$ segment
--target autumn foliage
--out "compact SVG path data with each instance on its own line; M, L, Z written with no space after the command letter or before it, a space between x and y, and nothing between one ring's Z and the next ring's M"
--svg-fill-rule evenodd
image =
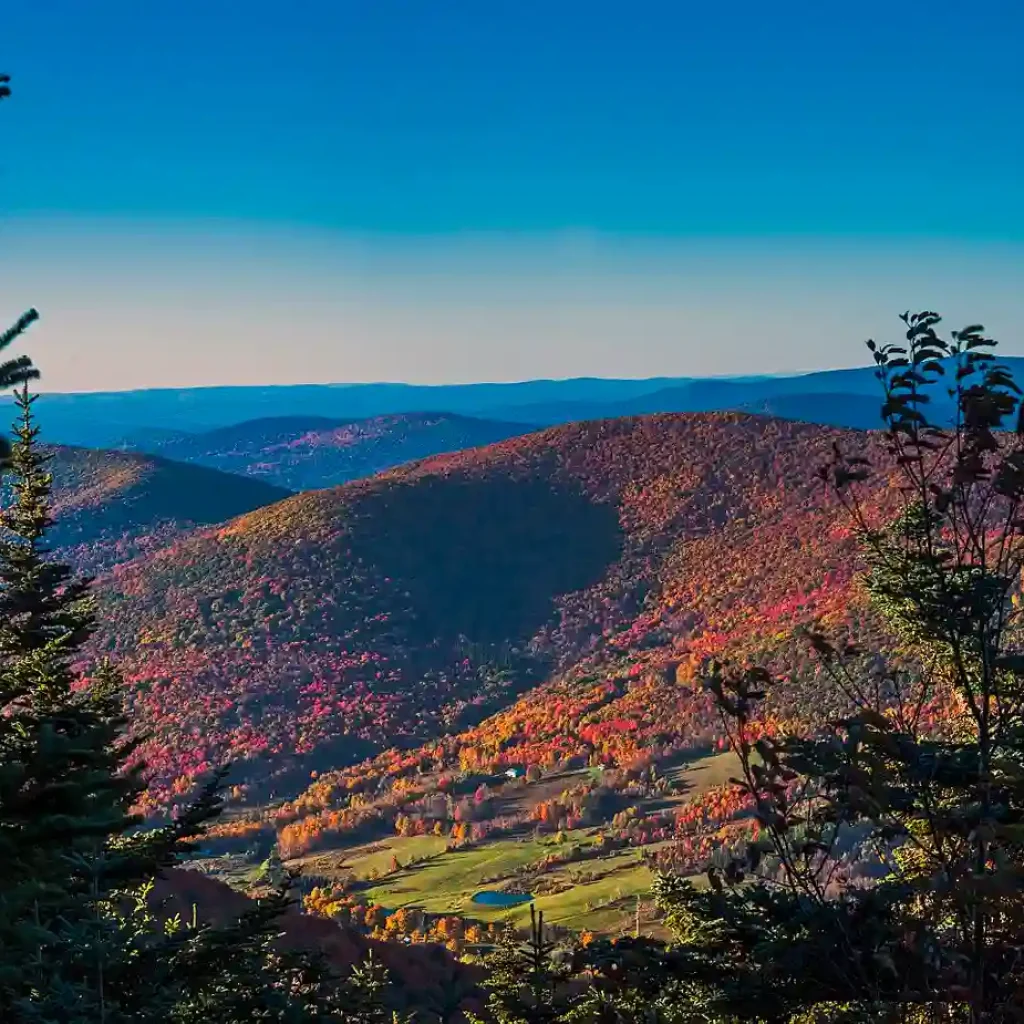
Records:
M305 493L186 537L114 570L100 582L108 630L103 650L119 654L134 690L137 715L153 737L145 755L166 795L184 791L211 766L228 758L250 763L240 778L265 780L261 794L293 795L310 772L337 769L393 744L406 748L450 733L445 758L466 768L517 759L547 763L569 756L624 759L641 746L711 740L712 720L701 697L685 685L690 665L727 645L783 640L796 623L821 614L840 620L851 612L852 551L836 510L806 471L827 452L838 431L741 415L679 416L595 422L556 428L482 449L441 456L333 490ZM512 679L493 671L496 663L513 665ZM479 731L459 729L496 712Z

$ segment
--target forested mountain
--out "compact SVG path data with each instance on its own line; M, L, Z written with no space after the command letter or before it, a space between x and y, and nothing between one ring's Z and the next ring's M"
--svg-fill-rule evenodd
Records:
M133 447L172 459L260 479L295 492L333 486L432 455L486 445L529 432L530 427L520 423L503 423L444 413L406 413L345 422L317 416L275 417L249 421L196 434L142 437L132 442Z
M96 572L164 544L181 531L221 521L283 499L291 492L263 481L243 479L200 466L190 466L149 455L60 446L48 448L53 457L48 467L54 476L53 507L54 525L47 538L59 557L70 560L80 571Z
M813 668L795 634L809 622L837 631L873 629L853 580L854 551L841 509L825 495L813 472L838 442L853 453L875 453L875 436L744 414L686 414L604 420L557 427L415 462L334 488L291 495L255 479L143 454L54 448L58 553L99 572L101 623L93 654L113 655L122 668L153 785L143 804L154 813L181 802L217 764L232 760L236 815L216 830L217 842L271 844L293 859L336 847L360 858L359 843L402 830L394 848L400 856L429 819L417 816L418 794L450 777L489 778L493 799L446 822L459 842L472 834L488 849L509 829L555 827L613 844L666 835L692 812L691 801L720 783L722 770L712 758L705 781L684 766L714 749L722 736L708 699L694 687L695 673L707 656L757 657L790 674L790 684L772 706L778 721L802 721L815 711ZM373 432L311 418L253 422L199 437L164 437L159 443L179 456L232 452L300 454L289 470L309 472L317 438L373 447ZM682 771L672 795L634 800L640 823L612 825L644 764ZM555 890L547 910L572 927L612 928L620 906L584 914ZM593 869L610 870L630 894L649 885L650 870L600 855ZM531 767L543 775L520 793L504 791L502 772ZM333 794L355 788L375 795L361 812L346 811ZM461 429L459 417L399 417L401 423ZM392 443L396 424L375 422ZM547 854L513 846L516 858Z
M185 537L119 568L99 582L106 626L103 648L120 656L134 691L138 717L155 734L147 755L163 782L179 789L226 755L252 762L240 770L251 779L286 772L260 792L292 793L310 773L340 766L388 744L410 746L471 724L546 678L592 657L625 655L634 647L680 642L711 651L731 634L765 636L764 621L790 624L804 607L845 606L849 575L843 536L832 529L835 513L808 471L841 435L837 431L742 415L631 418L554 428L482 449L437 457L338 488L302 494ZM859 449L870 443L862 434L845 438Z

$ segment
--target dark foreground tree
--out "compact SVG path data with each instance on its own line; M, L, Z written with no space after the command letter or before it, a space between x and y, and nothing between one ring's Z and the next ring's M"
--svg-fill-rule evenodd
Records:
M161 828L145 828L130 809L145 787L139 766L128 768L138 740L128 738L120 682L109 664L85 678L76 664L94 626L95 611L86 581L76 580L68 567L52 561L45 545L51 482L32 417L33 397L25 389L16 397L20 414L9 462L10 504L0 512L0 850L0 1019L5 1021L138 1022L375 1020L379 1015L356 988L332 977L318 958L279 946L280 918L289 901L283 891L260 902L230 925L216 928L203 921L168 920L149 896L155 876L187 857L204 824L217 814L219 776L179 818Z
M874 606L889 626L894 641L885 658L812 635L826 685L843 697L847 712L809 735L756 739L752 727L773 680L762 668L710 665L707 683L724 717L761 836L723 872L712 868L706 892L676 878L659 878L655 895L680 936L681 974L711 991L715 1013L744 1020L1014 1021L1024 1019L1024 661L1019 602L1024 554L1024 415L1019 390L980 327L972 326L945 340L937 334L937 314L905 315L906 344L870 346L885 390L886 441L876 460L846 458L839 449L821 476L845 504L866 556L865 581ZM877 473L896 471L901 510L895 520L880 526L865 487ZM928 410L947 393L956 407L950 423ZM874 880L843 870L858 859ZM924 708L942 708L937 726Z
M494 951L486 958L485 965L489 974L489 1014L497 1024L549 1024L561 1020L570 1002L565 987L568 972L555 960L556 944L545 931L543 917L531 904L531 925L527 941L521 942L516 929L508 921Z
M488 1018L498 1024L716 1024L722 1017L710 1013L708 995L684 977L685 957L660 942L645 938L602 939L572 948L560 948L544 930L543 917L531 908L530 932L522 941L511 923L507 924L495 949L483 960L487 970ZM482 1024L481 1019L469 1014L471 1024Z

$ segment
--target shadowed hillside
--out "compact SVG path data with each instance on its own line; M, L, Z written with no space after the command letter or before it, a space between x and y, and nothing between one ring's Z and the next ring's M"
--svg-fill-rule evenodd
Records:
M876 395L867 395L832 393L803 393L772 396L764 400L752 402L742 407L741 411L810 423L825 423L851 429L876 430L880 428L880 412L881 404Z
M54 477L53 512L55 523L48 536L49 545L83 572L96 572L163 545L175 534L197 526L215 523L283 499L289 491L258 481L245 480L202 467L185 465L152 456L70 447L52 447L53 460L48 466Z
M111 630L104 645L124 656L140 714L155 734L148 757L164 783L178 788L225 756L254 760L247 776L289 770L261 791L289 792L307 774L359 759L376 747L414 745L504 705L548 672L618 645L654 612L669 575L677 573L695 605L672 611L673 626L698 636L711 628L704 592L720 592L720 570L736 560L731 614L819 586L838 555L810 468L827 455L837 431L746 416L717 414L595 422L552 429L482 449L441 456L335 489L303 494L193 535L117 570L101 584ZM776 550L761 551L743 579L746 552L760 530L785 541L806 536L813 545L803 580L780 572ZM692 551L701 551L702 564L684 567Z
M416 614L418 643L452 644L462 635L475 644L490 645L527 640L551 618L553 598L594 585L622 552L622 534L613 506L595 503L572 486L547 480L493 477L484 486L469 476L444 475L423 477L384 490L369 512L352 523L353 554L360 561L378 566L386 576L403 581Z
M346 422L317 416L296 416L258 419L198 434L142 439L133 446L168 457L262 480L297 491L333 486L436 454L491 444L534 429L521 423L504 423L449 414L409 413Z

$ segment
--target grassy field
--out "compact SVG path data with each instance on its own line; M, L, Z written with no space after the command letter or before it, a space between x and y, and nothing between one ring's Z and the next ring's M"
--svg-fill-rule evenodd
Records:
M555 848L550 840L504 840L470 849L446 852L432 861L389 876L366 891L368 898L389 908L413 907L434 913L459 913L485 921L510 918L519 923L529 920L529 904L514 908L489 908L472 903L472 896L482 888L498 887L512 880L516 871L530 866ZM633 928L636 896L646 897L652 877L637 851L622 851L600 859L557 866L542 876L548 886L564 886L563 891L539 894L534 901L538 910L543 910L547 921L573 928L615 933ZM590 837L581 832L569 834L570 841L589 842ZM355 863L368 863L356 857Z
M383 875L390 871L393 856L402 864L407 864L410 860L433 856L444 851L447 844L447 838L429 836L402 837L396 836L371 846L358 849L344 859L345 869L361 880L369 878L374 870Z
M683 790L680 795L680 800L688 800L698 797L712 788L727 784L730 778L738 776L740 769L740 761L732 751L726 751L683 763L665 772L666 777L675 784L682 784Z
M391 875L369 890L367 896L386 907L416 907L434 913L468 912L470 897L481 888L498 886L509 879L519 869L530 866L553 848L545 841L529 840L501 840L472 848L446 852L436 859L408 870ZM474 908L473 915L487 920L487 915Z
M552 849L545 842L504 840L477 848L447 853L434 861L391 876L367 891L368 898L390 908L414 907L435 913L459 913L485 921L509 918L519 923L529 920L529 904L514 908L490 908L471 903L473 894L483 888L498 887L510 880L516 869L527 867ZM651 881L650 872L634 851L600 860L559 866L543 876L546 882L566 885L565 891L538 895L534 901L537 909L544 911L546 921L577 929L620 931L620 919L628 918L631 929L635 898L645 896ZM602 873L595 881L575 881L584 870Z
M632 929L636 897L645 898L653 880L649 869L634 856L629 863L610 870L599 880L585 884L577 884L562 893L539 896L535 901L537 911L544 911L545 921L579 930L586 929L603 932L615 932ZM521 914L528 918L529 912L527 907ZM627 923L623 929L623 918Z
M437 914L461 914L485 921L509 918L519 923L529 920L529 904L513 908L491 908L471 903L473 894L484 888L501 888L515 881L526 890L537 889L534 904L551 924L608 934L633 932L638 898L642 910L653 878L639 850L629 849L554 867L531 878L530 867L559 848L553 837L498 838L467 849L447 850L448 839L429 835L416 837L390 837L374 843L312 855L292 864L308 874L331 878L354 878L369 884L364 894L369 900L391 909L414 908ZM659 800L661 806L690 800L725 782L739 770L735 755L725 752L681 763L665 772L677 789L673 795ZM565 786L565 776L515 790L515 799L523 802L555 794ZM599 829L581 829L566 833L566 843L585 847L595 842ZM395 873L390 869L396 857L403 868Z

